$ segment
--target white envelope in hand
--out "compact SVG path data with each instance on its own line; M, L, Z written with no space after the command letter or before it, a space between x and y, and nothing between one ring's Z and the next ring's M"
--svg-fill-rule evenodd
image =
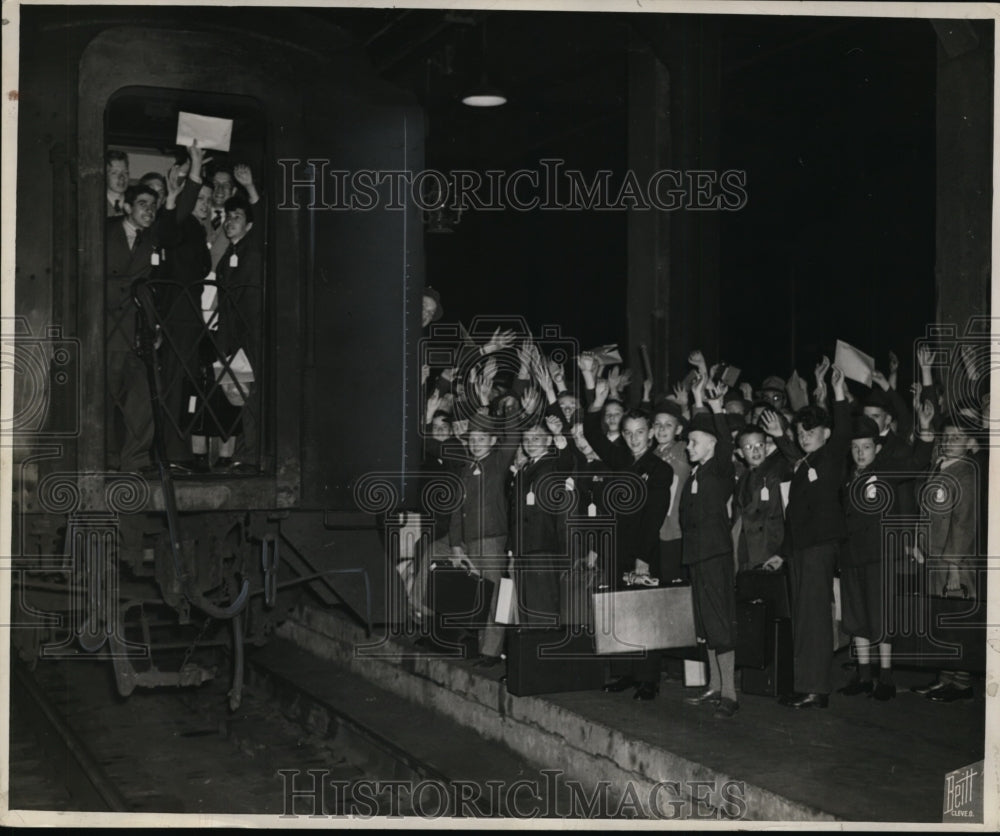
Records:
M216 149L222 151L229 151L231 140L233 124L232 120L183 112L179 112L176 141L176 145L191 146L196 138L199 146L204 149Z
M842 370L846 378L856 381L866 386L870 387L872 383L872 373L875 367L874 358L857 349L844 341L838 340L836 344L834 364Z

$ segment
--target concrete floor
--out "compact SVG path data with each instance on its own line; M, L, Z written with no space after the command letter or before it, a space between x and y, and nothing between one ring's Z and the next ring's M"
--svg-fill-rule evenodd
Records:
M439 711L490 740L500 740L537 765L582 771L589 781L605 776L611 783L696 779L745 781L750 802L746 818L759 820L814 819L884 822L941 822L945 773L983 759L985 710L982 678L974 679L975 700L940 705L908 692L910 686L928 681L928 670L896 670L897 697L887 702L833 694L829 709L796 711L779 705L777 699L741 694L739 714L729 720L715 720L709 708L687 706L682 699L690 693L679 680L664 677L659 696L652 702L633 701L631 691L615 695L596 691L519 698L509 695L499 681L504 668L478 669L467 661L432 657L416 649L406 637L389 638L374 656L357 650L369 640L346 616L304 608L281 630L287 638L323 657L337 661L399 696ZM848 657L844 650L835 659L835 685L846 683L849 673L841 667Z

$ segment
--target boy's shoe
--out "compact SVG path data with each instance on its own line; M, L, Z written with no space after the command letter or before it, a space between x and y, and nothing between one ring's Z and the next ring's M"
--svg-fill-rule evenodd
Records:
M896 687L892 684L884 682L880 680L875 686L870 695L873 699L880 701L888 701L896 696Z
M962 688L950 683L942 687L934 690L926 695L928 699L938 702L953 702L959 700L971 700L973 697L973 687L968 687Z
M845 686L837 690L837 692L846 696L852 696L864 693L870 695L874 692L875 686L872 680L861 680L858 678L854 678Z
M938 690L947 687L947 683L942 682L938 679L936 679L931 682L923 686L914 686L910 688L911 692L925 697Z
M633 699L647 701L653 700L659 691L659 687L657 683L650 681L641 682L633 695Z
M634 678L630 675L618 677L610 682L606 683L603 687L604 692L609 692L616 693L624 691L631 687L639 685Z
M706 690L695 696L685 697L684 702L689 705L698 705L709 704L718 706L722 700L721 692L712 690Z
M727 698L722 698L717 706L713 716L718 719L727 719L732 718L739 709L738 701Z

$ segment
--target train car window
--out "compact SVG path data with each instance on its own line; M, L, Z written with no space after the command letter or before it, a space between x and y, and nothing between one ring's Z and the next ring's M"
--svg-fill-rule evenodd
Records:
M247 97L194 91L131 87L117 91L105 109L105 236L107 393L105 399L107 467L124 471L153 471L161 454L177 474L213 475L256 474L270 457L264 455L268 363L266 245L268 194L263 182L267 149L267 122L260 104Z

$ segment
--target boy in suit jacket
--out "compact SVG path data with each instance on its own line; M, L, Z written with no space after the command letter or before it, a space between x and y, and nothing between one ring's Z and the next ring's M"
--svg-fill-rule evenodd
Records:
M123 196L124 216L107 220L105 239L107 388L106 420L110 423L108 441L109 465L125 471L141 469L148 466L153 427L150 399L145 365L136 352L136 327L137 309L132 297L132 282L148 278L160 261L154 225L157 201L157 194L150 187L137 186L127 188Z

